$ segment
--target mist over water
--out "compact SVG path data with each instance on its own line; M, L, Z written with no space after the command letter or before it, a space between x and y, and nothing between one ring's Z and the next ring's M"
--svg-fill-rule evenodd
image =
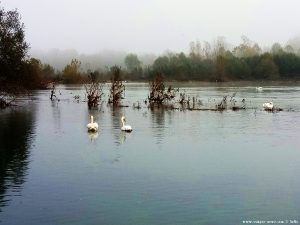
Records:
M126 94L123 103L130 107L114 108L107 106L105 101L100 110L88 110L86 102L74 100L73 96L78 95L85 99L82 86L59 86L59 102L49 100L50 91L39 91L34 95L35 101L27 100L27 108L20 107L0 112L1 156L0 191L0 223L8 224L98 224L242 224L242 220L272 220L299 219L300 204L299 179L300 162L299 157L300 108L299 87L283 85L264 86L263 92L257 92L254 86L209 86L198 83L183 83L175 85L188 93L196 95L202 100L204 105L213 107L225 95L236 93L237 102L244 98L250 109L237 111L228 110L223 112L166 110L160 109L151 110L143 105L141 109L135 109L131 107L134 102L144 100L148 94L148 85L141 83L126 83ZM285 110L277 113L270 113L262 110L262 104L269 99ZM85 128L91 114L100 125L99 134L89 134ZM120 129L122 115L126 116L127 123L133 127L133 133L122 133Z

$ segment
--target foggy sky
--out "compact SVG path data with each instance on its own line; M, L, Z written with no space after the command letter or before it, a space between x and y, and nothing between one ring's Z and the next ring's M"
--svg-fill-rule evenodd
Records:
M17 8L26 27L25 36L32 50L49 50L54 48L63 49L75 49L82 53L93 53L105 50L114 50L138 53L162 53L166 50L188 52L190 41L211 41L219 36L224 36L228 42L235 45L240 43L240 36L245 35L262 46L271 46L275 41L284 45L290 38L300 34L300 12L300 1L296 0L187 0L84 0L53 0L49 1L35 0L2 0L1 4L7 11Z

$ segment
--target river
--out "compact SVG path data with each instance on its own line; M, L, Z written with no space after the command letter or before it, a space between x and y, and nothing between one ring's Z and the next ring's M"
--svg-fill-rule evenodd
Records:
M84 99L84 89L79 86L58 86L56 92L59 101L49 101L50 90L37 91L32 96L22 99L17 106L0 111L0 224L10 225L97 224L128 225L133 224L170 224L174 225L211 224L215 225L232 224L243 224L243 221L279 221L300 220L300 87L291 85L265 85L262 91L257 91L254 85L218 85L191 83L177 83L180 89L202 101L202 107L212 109L226 95L234 95L238 105L245 98L247 110L204 111L149 109L143 102L148 96L148 85L144 83L126 83L126 90L123 104L129 107L113 108L107 105L107 93L104 97L105 101L99 109L89 110ZM98 134L88 134L86 127L92 114L100 127ZM267 112L262 109L262 103L271 101L284 110L279 112ZM123 133L120 129L122 115L133 128L133 133ZM131 106L138 101L142 104L140 110ZM80 100L74 99L74 95L80 95Z

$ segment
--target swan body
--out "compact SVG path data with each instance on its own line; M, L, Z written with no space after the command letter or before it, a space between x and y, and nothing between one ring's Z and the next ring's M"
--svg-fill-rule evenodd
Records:
M256 91L263 91L263 88L261 87L256 87Z
M268 103L264 103L263 106L265 110L273 110L274 107L273 102L266 102Z
M94 123L93 116L91 116L91 122L87 124L87 127L89 132L97 132L98 130L98 124L99 123L95 122Z
M121 130L127 132L131 132L132 131L132 127L130 125L126 125L125 123L126 121L124 116L122 116L121 119L122 125Z

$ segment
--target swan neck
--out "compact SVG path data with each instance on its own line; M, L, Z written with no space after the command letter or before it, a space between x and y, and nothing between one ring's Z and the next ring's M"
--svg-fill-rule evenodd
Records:
M91 116L91 123L93 123L93 116Z

